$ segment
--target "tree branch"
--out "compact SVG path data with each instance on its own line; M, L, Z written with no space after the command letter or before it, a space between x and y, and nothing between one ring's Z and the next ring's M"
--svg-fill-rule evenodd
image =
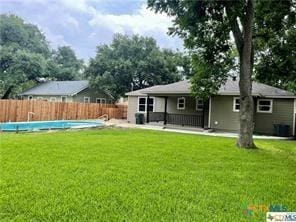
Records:
M242 31L240 30L239 25L237 21L236 16L233 15L234 13L231 7L231 5L227 0L226 5L226 13L229 20L232 32L234 36L235 41L239 54L241 54L242 53L243 41Z
M10 94L11 94L12 90L12 89L15 87L11 85L10 87L9 85L9 87L5 92L1 98L2 99L8 99Z

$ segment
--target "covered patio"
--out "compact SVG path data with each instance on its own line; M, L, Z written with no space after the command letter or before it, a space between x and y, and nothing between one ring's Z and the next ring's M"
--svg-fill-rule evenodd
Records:
M177 96L177 101L181 98L184 99L184 108L180 110L172 110L172 107L177 108L171 102L169 106L169 100L170 96L156 95L147 94L146 107L147 107L146 112L146 124L152 124L168 126L173 126L190 127L208 129L207 123L208 115L208 102L202 102L202 109L198 111L192 110L194 111L185 111L185 97L181 96ZM162 113L159 109L156 111L151 108L151 98L157 98L162 98L164 102L163 105L163 109ZM191 104L191 106L196 106L196 104ZM194 100L196 99L191 98ZM170 106L170 108L167 107ZM172 96L171 99L172 101Z

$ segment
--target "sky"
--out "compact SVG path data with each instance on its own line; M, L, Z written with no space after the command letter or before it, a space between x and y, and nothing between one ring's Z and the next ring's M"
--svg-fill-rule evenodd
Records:
M0 0L0 13L6 13L15 14L21 17L27 22L37 25L46 37L53 49L60 45L67 45L71 47L75 50L77 56L86 60L95 56L97 46L101 44L109 44L112 40L114 34L118 33L130 35L135 34L152 37L156 39L159 46L163 48L178 49L183 50L183 43L181 39L167 35L168 27L171 27L171 18L164 14L156 14L147 8L146 0Z

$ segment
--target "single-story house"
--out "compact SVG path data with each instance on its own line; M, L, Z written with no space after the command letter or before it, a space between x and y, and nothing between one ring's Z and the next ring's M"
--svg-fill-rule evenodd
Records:
M85 80L80 81L51 81L40 84L36 86L21 93L20 96L24 99L31 100L33 99L38 100L42 100L56 102L71 102L92 103L98 103L109 104L114 102L114 99L109 93L102 90L98 90L91 89L89 85L89 81Z
M144 113L146 123L151 123L156 122L167 125L176 125L196 127L217 130L234 132L239 130L239 114L240 104L238 79L228 79L226 83L219 88L217 95L211 96L209 100L205 101L201 99L192 97L190 93L190 81L186 80L166 85L159 85L127 93L128 99L128 113L127 118L130 123L135 123L135 113ZM293 93L261 83L253 82L252 89L252 93L254 100L254 132L258 134L273 135L275 131L275 124L279 124L286 125L286 130L288 127L289 136L295 135L296 97Z

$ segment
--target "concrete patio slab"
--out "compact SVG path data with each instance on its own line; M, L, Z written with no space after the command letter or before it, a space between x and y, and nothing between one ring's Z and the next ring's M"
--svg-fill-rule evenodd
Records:
M237 133L225 132L214 132L206 130L201 130L200 128L196 129L188 127L181 129L181 127L173 128L171 127L173 126L165 127L162 125L154 125L148 124L140 125L128 123L127 121L123 120L115 120L113 119L106 122L106 125L109 126L124 128L130 128L143 129L160 131L171 132L187 134L191 134L202 135L218 137L224 137L237 138L238 134ZM292 140L296 138L290 137L282 137L270 136L258 135L254 135L254 139L262 139L283 140Z

